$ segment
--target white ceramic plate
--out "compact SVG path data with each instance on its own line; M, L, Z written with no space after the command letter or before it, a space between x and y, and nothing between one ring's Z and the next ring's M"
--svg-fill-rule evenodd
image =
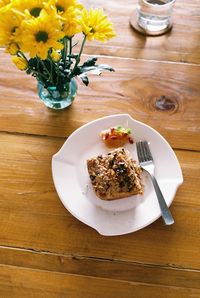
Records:
M86 164L87 159L100 154L107 153L109 150L102 142L99 135L100 131L110 127L119 125L131 128L135 141L146 140L150 143L150 148L155 161L156 169L155 174L168 206L171 204L178 187L183 183L183 179L181 169L177 159L172 149L165 139L154 129L144 124L133 119L128 114L119 114L98 119L87 124L76 130L66 141L60 150L52 157L52 170L54 183L58 194L63 204L69 212L79 220L97 230L100 234L108 236L127 234L138 230L148 225L161 216L161 214L157 199L149 178L144 172L142 175L143 183L145 187L144 195L139 195L109 202L103 201L96 197L91 185ZM125 147L129 150L133 158L137 160L136 147L128 143Z

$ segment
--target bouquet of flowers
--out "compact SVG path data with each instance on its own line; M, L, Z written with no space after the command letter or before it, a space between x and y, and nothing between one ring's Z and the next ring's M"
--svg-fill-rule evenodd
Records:
M97 58L91 58L81 64L81 56L86 41L96 40L103 42L115 36L112 24L107 18L102 9L92 9L87 10L83 5L75 0L0 0L0 46L6 47L6 52L12 55L12 60L19 69L34 77L38 80L40 87L51 92L53 90L60 94L69 92L70 84L74 79L78 75L86 86L90 83L87 74L89 71L94 71L100 74L102 70L114 71L112 68L104 64L97 65ZM74 52L76 44L74 40L75 35L81 36L81 43L78 53Z

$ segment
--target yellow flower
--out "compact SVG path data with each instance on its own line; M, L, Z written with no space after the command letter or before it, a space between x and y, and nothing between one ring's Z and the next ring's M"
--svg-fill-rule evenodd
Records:
M58 19L52 18L50 14L49 16L43 9L38 18L31 19L23 21L21 28L21 35L19 39L20 48L24 52L28 52L31 58L38 56L44 61L47 57L49 49L53 48L56 50L61 50L64 46L58 41L65 36L61 29L61 25Z
M14 42L9 45L8 46L6 50L6 52L12 55L16 55L19 50L19 47L17 43Z
M12 0L12 8L16 10L17 10L22 13L26 13L27 12L29 16L36 17L38 17L39 16L41 11L44 7L45 2L47 2L48 1L40 0Z
M72 7L70 7L65 13L64 12L62 16L63 26L63 30L66 36L71 37L78 33L80 33L82 30L78 20L78 15L77 10Z
M53 3L52 4L57 8L58 13L62 15L65 12L71 7L78 9L80 9L80 11L83 7L83 5L78 2L76 1L78 0L51 0L49 1Z
M28 63L25 58L20 57L16 56L12 57L12 62L16 65L18 69L22 70L26 70L28 66Z
M0 11L0 46L7 46L11 44L12 42L16 42L17 36L18 38L19 29L22 19L20 16L14 14L12 11L8 10L6 11Z
M103 42L115 36L115 33L113 29L112 23L108 20L106 14L105 16L102 9L92 9L92 8L88 11L85 9L83 9L80 20L79 21L82 28L83 33L87 36L87 40L93 40L95 39L100 41Z
M6 6L8 6L6 5L10 3L10 0L0 0L0 9Z
M53 49L51 54L50 55L52 59L54 62L58 62L60 60L61 56L58 52Z

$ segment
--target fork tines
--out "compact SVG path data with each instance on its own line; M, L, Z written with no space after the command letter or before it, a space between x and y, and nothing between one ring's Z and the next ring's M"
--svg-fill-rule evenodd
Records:
M151 154L149 146L147 141L140 141L136 143L137 152L139 161L141 162L144 161L149 161L153 160L152 154Z

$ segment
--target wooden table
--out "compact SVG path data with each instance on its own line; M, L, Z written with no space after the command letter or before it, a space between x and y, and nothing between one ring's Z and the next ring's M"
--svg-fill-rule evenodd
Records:
M90 87L80 86L77 98L69 109L61 111L54 111L47 108L38 100L35 80L18 71L3 50L0 50L0 211L1 218L0 231L0 297L78 297L82 298L133 297L200 297L200 69L200 7L199 0L185 0L177 1L174 11L174 26L172 32L159 37L145 37L133 31L129 25L129 17L136 5L137 0L96 0L94 6L103 7L115 24L117 37L106 44L90 43L85 47L85 55L98 55L100 62L107 63L115 68L116 73L106 73L101 77L92 77ZM153 127L163 135L174 149L181 165L184 177L184 183L178 191L171 207L176 223L169 227L164 226L161 219L140 231L127 235L112 237L101 236L94 230L75 219L62 205L54 188L51 173L51 157L58 150L73 131L85 123L100 117L124 112ZM89 6L94 1L86 1Z

